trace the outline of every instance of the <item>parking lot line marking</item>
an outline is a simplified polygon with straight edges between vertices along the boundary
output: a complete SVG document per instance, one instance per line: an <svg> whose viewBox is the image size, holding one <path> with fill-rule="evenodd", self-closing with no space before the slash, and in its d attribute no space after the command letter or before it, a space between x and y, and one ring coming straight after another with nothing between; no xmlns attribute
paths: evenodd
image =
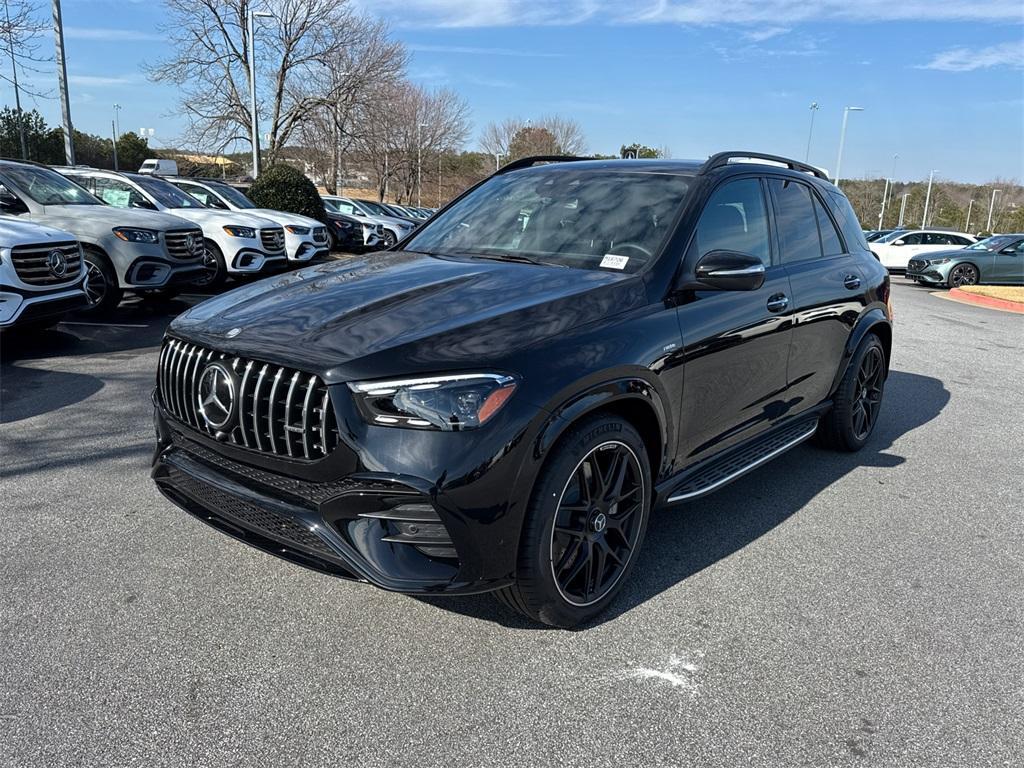
<svg viewBox="0 0 1024 768"><path fill-rule="evenodd" d="M147 328L150 326L143 324L128 324L106 323L73 322L73 321L62 321L62 324L69 325L120 328Z"/></svg>

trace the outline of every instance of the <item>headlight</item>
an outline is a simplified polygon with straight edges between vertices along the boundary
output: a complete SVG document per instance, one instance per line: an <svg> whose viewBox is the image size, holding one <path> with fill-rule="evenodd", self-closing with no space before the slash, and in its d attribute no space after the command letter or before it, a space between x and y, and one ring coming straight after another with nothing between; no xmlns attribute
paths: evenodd
<svg viewBox="0 0 1024 768"><path fill-rule="evenodd" d="M285 228L290 233L298 235L305 235L310 233L310 227L297 226L293 225L286 225Z"/></svg>
<svg viewBox="0 0 1024 768"><path fill-rule="evenodd" d="M949 258L941 258L939 259L929 260L926 262L928 266L933 266L945 264L950 262L952 260Z"/></svg>
<svg viewBox="0 0 1024 768"><path fill-rule="evenodd" d="M125 241L139 243L155 244L159 242L159 232L147 229L125 228L119 227L112 230L117 237Z"/></svg>
<svg viewBox="0 0 1024 768"><path fill-rule="evenodd" d="M516 379L505 374L473 373L400 380L373 382L357 382L349 384L359 409L365 419L372 424L384 426L453 431L477 428L492 418L511 397L516 387Z"/></svg>
<svg viewBox="0 0 1024 768"><path fill-rule="evenodd" d="M347 231L352 228L352 223L347 221L334 220L333 223L336 228Z"/></svg>
<svg viewBox="0 0 1024 768"><path fill-rule="evenodd" d="M223 229L226 233L234 237L250 239L255 239L256 233L255 229L250 227L234 226L224 226Z"/></svg>

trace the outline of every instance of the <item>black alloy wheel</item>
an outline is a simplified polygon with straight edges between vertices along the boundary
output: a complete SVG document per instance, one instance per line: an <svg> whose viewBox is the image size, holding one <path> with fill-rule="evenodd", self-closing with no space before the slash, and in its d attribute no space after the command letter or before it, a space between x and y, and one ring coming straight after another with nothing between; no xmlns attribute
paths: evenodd
<svg viewBox="0 0 1024 768"><path fill-rule="evenodd" d="M108 287L104 275L96 264L87 261L86 278L84 286L88 301L91 306L96 306L102 304Z"/></svg>
<svg viewBox="0 0 1024 768"><path fill-rule="evenodd" d="M87 311L103 313L111 310L119 305L123 296L123 292L118 283L117 275L113 268L104 255L88 250L84 253L85 278L83 284L88 304Z"/></svg>
<svg viewBox="0 0 1024 768"><path fill-rule="evenodd" d="M389 248L395 245L397 241L396 235L389 230L384 230L383 238L385 247Z"/></svg>
<svg viewBox="0 0 1024 768"><path fill-rule="evenodd" d="M973 285L977 283L979 278L979 274L977 269L974 265L967 263L958 264L951 270L948 281L950 288L957 288L966 285Z"/></svg>
<svg viewBox="0 0 1024 768"><path fill-rule="evenodd" d="M584 607L599 601L611 591L619 580L635 549L641 527L642 512L647 500L639 460L630 447L623 442L610 441L598 445L580 461L562 492L551 533L550 561L555 584L565 600L574 605Z"/></svg>
<svg viewBox="0 0 1024 768"><path fill-rule="evenodd" d="M553 448L534 483L519 545L514 583L496 594L508 606L536 621L563 628L576 627L596 617L615 599L636 563L645 533L653 497L650 463L644 441L632 423L613 413L598 413L584 419L567 431Z"/></svg>
<svg viewBox="0 0 1024 768"><path fill-rule="evenodd" d="M879 346L870 346L861 361L857 376L857 392L852 409L852 428L855 438L860 441L866 440L874 428L881 405L885 375L885 362L882 350Z"/></svg>
<svg viewBox="0 0 1024 768"><path fill-rule="evenodd" d="M227 276L227 266L218 246L211 241L207 240L204 247L203 263L204 271L201 275L193 280L191 284L199 288L218 289L225 283Z"/></svg>

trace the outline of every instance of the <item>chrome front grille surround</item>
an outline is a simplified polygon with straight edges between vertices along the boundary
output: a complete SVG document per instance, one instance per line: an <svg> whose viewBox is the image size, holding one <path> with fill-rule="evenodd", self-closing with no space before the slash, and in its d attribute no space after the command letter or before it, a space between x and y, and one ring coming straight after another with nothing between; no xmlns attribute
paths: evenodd
<svg viewBox="0 0 1024 768"><path fill-rule="evenodd" d="M166 410L178 420L195 430L228 443L271 455L299 459L314 460L325 458L338 444L338 432L328 389L318 376L285 367L230 355L176 339L167 338L159 357L157 384L160 400ZM205 369L217 362L233 375L231 421L220 429L212 428L202 412L199 394L199 385Z"/></svg>
<svg viewBox="0 0 1024 768"><path fill-rule="evenodd" d="M264 248L269 252L275 252L282 251L285 246L285 237L283 228L268 228L259 230L261 243Z"/></svg>
<svg viewBox="0 0 1024 768"><path fill-rule="evenodd" d="M205 247L203 234L201 228L192 230L179 230L167 231L164 235L165 243L168 254L171 258L182 260L189 260L201 258L204 254Z"/></svg>
<svg viewBox="0 0 1024 768"><path fill-rule="evenodd" d="M80 276L81 268L81 252L78 244L73 242L13 246L11 250L11 262L20 280L27 285L40 286L49 286L72 282ZM63 258L50 256L55 252L59 252Z"/></svg>

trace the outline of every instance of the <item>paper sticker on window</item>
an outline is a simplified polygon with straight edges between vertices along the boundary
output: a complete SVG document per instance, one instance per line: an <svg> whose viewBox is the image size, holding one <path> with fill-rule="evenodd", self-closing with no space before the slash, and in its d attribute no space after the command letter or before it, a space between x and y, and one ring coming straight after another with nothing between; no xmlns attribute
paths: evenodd
<svg viewBox="0 0 1024 768"><path fill-rule="evenodd" d="M627 256L609 254L605 254L600 263L600 267L621 270L625 268L629 260Z"/></svg>
<svg viewBox="0 0 1024 768"><path fill-rule="evenodd" d="M110 189L103 189L101 196L104 202L111 206L125 208L129 207L130 191Z"/></svg>

